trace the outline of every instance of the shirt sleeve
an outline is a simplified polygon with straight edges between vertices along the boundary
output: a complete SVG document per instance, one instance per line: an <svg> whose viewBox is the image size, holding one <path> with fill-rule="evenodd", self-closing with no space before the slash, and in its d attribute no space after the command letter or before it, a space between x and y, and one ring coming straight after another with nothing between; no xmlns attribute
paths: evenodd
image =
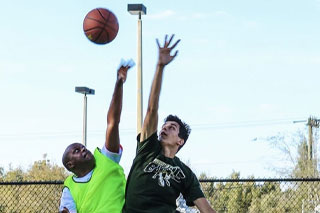
<svg viewBox="0 0 320 213"><path fill-rule="evenodd" d="M187 206L193 206L195 205L193 201L194 201L199 198L205 197L202 190L199 182L195 174L192 171L191 175L190 180L187 182L190 183L186 188L184 192L182 193L184 198L185 198Z"/></svg>
<svg viewBox="0 0 320 213"><path fill-rule="evenodd" d="M70 191L67 187L64 187L61 198L60 202L59 211L61 211L65 208L67 208L69 211L69 213L77 213L76 206L76 205Z"/></svg>
<svg viewBox="0 0 320 213"><path fill-rule="evenodd" d="M119 163L121 158L123 149L121 145L120 144L119 152L117 153L112 152L108 150L105 146L104 144L101 150L101 153L110 159L117 163Z"/></svg>
<svg viewBox="0 0 320 213"><path fill-rule="evenodd" d="M158 142L158 137L157 132L155 132L148 138L141 142L140 143L140 138L141 134L140 133L137 137L137 144L136 155L141 154L154 152L158 152L161 147L159 140Z"/></svg>

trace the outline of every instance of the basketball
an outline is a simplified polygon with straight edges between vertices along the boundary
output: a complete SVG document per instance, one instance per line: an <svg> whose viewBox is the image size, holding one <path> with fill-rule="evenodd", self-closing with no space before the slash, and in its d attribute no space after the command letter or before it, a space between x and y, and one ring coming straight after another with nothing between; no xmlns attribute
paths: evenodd
<svg viewBox="0 0 320 213"><path fill-rule="evenodd" d="M89 40L97 44L105 44L109 43L114 40L117 35L119 28L119 26L118 21L116 17L110 10L103 8L98 8L91 10L85 17L83 23L83 29L86 36Z"/></svg>

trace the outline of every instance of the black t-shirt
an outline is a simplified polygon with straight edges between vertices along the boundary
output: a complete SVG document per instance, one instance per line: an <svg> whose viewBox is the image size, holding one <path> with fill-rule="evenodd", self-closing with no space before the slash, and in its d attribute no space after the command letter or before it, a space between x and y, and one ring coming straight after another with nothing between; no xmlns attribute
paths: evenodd
<svg viewBox="0 0 320 213"><path fill-rule="evenodd" d="M138 135L136 156L133 162L127 181L125 203L123 212L130 213L144 213L148 212L157 213L155 212L168 213L175 212L176 208L176 200L181 192L186 200L188 205L193 206L193 201L204 196L197 178L190 168L180 161L178 157L170 158L164 156L161 151L162 149L160 142L157 138L157 133L155 133L144 141L140 143L140 135Z"/></svg>

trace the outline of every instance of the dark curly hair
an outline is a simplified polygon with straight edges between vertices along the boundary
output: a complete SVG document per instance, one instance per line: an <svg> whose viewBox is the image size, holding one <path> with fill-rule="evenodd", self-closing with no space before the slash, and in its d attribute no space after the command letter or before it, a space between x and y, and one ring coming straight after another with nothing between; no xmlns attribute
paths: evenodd
<svg viewBox="0 0 320 213"><path fill-rule="evenodd" d="M178 136L183 139L184 139L184 143L183 145L179 147L178 151L183 147L187 140L190 134L191 130L190 126L181 120L178 116L174 115L169 115L165 118L164 122L173 121L178 123L180 127Z"/></svg>

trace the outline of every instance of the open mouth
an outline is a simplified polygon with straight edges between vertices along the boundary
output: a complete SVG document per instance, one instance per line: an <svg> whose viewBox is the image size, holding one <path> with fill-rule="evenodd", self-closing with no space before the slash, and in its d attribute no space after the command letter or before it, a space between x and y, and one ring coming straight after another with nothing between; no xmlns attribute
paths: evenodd
<svg viewBox="0 0 320 213"><path fill-rule="evenodd" d="M164 132L161 132L160 136L166 136L168 135Z"/></svg>

